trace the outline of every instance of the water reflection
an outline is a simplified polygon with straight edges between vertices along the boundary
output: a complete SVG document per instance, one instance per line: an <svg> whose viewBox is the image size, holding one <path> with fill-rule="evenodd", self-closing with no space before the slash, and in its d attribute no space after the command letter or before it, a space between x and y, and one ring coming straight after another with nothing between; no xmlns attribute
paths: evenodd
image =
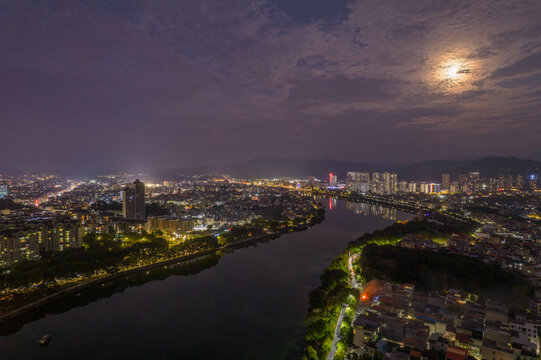
<svg viewBox="0 0 541 360"><path fill-rule="evenodd" d="M369 204L365 203L351 202L346 202L346 208L350 211L358 215L371 216L378 216L395 221L398 220L398 215L399 211L395 209L384 207L380 205Z"/></svg>
<svg viewBox="0 0 541 360"><path fill-rule="evenodd" d="M402 213L396 209L385 207L381 205L377 205L359 202L349 202L345 201L346 209L351 212L357 215L370 216L377 216L394 221L399 220L403 220L398 215ZM328 210L332 211L337 208L338 199L334 197L328 197Z"/></svg>
<svg viewBox="0 0 541 360"><path fill-rule="evenodd" d="M335 209L337 205L337 199L332 197L329 197L329 210L333 210L333 206Z"/></svg>

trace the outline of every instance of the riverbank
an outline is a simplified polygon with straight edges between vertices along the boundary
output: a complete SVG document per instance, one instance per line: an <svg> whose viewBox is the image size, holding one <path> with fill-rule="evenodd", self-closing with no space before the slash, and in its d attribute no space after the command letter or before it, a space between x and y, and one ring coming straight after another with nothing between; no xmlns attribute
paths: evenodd
<svg viewBox="0 0 541 360"><path fill-rule="evenodd" d="M239 248L267 240L277 238L281 235L293 232L306 230L310 227L322 222L324 219L324 212L318 212L308 225L287 228L283 231L273 232L231 242L217 248L205 250L196 253L173 258L153 263L107 275L97 278L81 282L75 285L64 288L30 303L22 306L10 311L0 314L0 326L7 323L46 305L52 302L95 286L126 276L156 268L173 264L181 263L200 258L230 249Z"/></svg>
<svg viewBox="0 0 541 360"><path fill-rule="evenodd" d="M369 244L382 245L394 245L409 233L437 237L450 234L456 231L470 230L477 225L470 221L460 222L455 219L448 218L448 223L439 224L441 222L426 217L405 222L398 222L384 229L365 234L356 240L350 242L348 246L321 275L321 285L309 294L309 311L306 317L307 329L305 340L305 349L303 359L344 359L348 346L352 343L351 315L343 320L340 316L344 308L355 309L360 291L353 286L354 282L350 279L353 265L350 261L351 256L360 255L364 247ZM336 338L336 328L341 328L339 342ZM447 219L444 214L437 214L439 220Z"/></svg>
<svg viewBox="0 0 541 360"><path fill-rule="evenodd" d="M163 259L168 253L163 253L160 260L152 263L129 268L118 271L119 265L111 271L107 269L108 274L93 276L89 279L76 281L77 279L70 284L62 284L58 283L53 286L48 286L38 287L27 295L23 293L24 294L14 301L8 297L3 299L8 305L11 300L13 303L7 306L4 306L8 309L0 314L0 324L3 324L30 312L47 304L67 296L97 285L142 271L147 271L154 268L171 264L183 262L206 256L212 254L216 254L225 250L241 247L271 238L279 237L281 234L305 230L314 225L323 221L325 217L325 212L321 204L315 206L315 211L305 218L303 222L297 224L293 223L289 225L285 224L274 231L268 230L263 234L259 234L246 238L243 236L236 240L231 236L227 239L221 239L220 235L216 241L213 236L214 245L200 248L196 252L186 255L175 256ZM149 259L158 258L147 252Z"/></svg>
<svg viewBox="0 0 541 360"><path fill-rule="evenodd" d="M227 244L217 249L213 249L170 259L119 272L83 282L73 286L66 288L9 312L0 315L0 324L3 324L51 302L60 299L64 297L103 283L139 272L146 271L155 268L180 263L199 258L232 248L236 248L248 245L275 237L282 234L278 232L275 232L256 237L241 240Z"/></svg>

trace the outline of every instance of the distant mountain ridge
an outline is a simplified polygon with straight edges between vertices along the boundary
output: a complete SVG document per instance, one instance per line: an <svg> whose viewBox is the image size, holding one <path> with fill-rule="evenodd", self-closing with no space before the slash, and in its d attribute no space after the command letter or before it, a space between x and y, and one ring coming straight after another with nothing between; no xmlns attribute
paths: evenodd
<svg viewBox="0 0 541 360"><path fill-rule="evenodd" d="M541 151L536 152L532 153L531 153L525 156L524 157L524 158L536 161L541 161Z"/></svg>
<svg viewBox="0 0 541 360"><path fill-rule="evenodd" d="M234 177L257 178L276 178L281 177L304 178L311 176L319 178L327 178L330 172L338 175L340 181L344 181L347 171L382 172L386 171L398 173L399 180L413 180L440 181L442 173L450 173L452 178L456 178L460 174L478 170L482 177L495 177L501 174L520 174L524 176L531 174L541 174L541 162L513 157L492 156L476 159L444 160L426 161L415 163L396 165L387 165L375 163L331 160L333 159L310 159L276 158L261 157L243 162L226 164L221 166L163 170L156 172L160 177L174 179L185 176L202 175L218 175L227 174Z"/></svg>

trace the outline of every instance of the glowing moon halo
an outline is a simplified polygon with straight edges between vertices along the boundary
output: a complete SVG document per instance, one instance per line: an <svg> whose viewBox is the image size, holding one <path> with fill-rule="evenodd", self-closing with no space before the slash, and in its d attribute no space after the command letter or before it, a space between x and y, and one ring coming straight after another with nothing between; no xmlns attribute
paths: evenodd
<svg viewBox="0 0 541 360"><path fill-rule="evenodd" d="M456 93L465 91L472 88L472 82L475 78L475 69L477 65L469 59L456 55L448 55L439 59L434 67L431 78L436 86L443 91L451 93Z"/></svg>
<svg viewBox="0 0 541 360"><path fill-rule="evenodd" d="M449 65L448 65L446 69L444 70L444 74L447 78L456 79L460 77L460 73L459 72L461 65L458 63L453 63Z"/></svg>
<svg viewBox="0 0 541 360"><path fill-rule="evenodd" d="M440 73L440 77L443 80L447 79L452 80L458 80L463 77L465 73L469 72L465 67L464 63L458 60L449 60L442 64Z"/></svg>

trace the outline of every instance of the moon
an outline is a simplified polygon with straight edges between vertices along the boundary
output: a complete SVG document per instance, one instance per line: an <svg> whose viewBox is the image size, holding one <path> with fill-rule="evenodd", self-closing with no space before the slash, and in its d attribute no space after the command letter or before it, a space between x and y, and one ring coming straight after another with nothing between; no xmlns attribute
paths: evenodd
<svg viewBox="0 0 541 360"><path fill-rule="evenodd" d="M441 59L436 63L434 75L433 75L432 79L436 81L438 87L444 91L453 93L466 91L471 88L475 77L473 69L477 66L473 62L466 58L457 56L448 56Z"/></svg>
<svg viewBox="0 0 541 360"><path fill-rule="evenodd" d="M465 62L463 62L457 59L448 60L442 64L440 74L440 78L443 80L447 79L451 80L458 81L466 77L466 75L470 73L470 70Z"/></svg>
<svg viewBox="0 0 541 360"><path fill-rule="evenodd" d="M449 64L444 71L444 76L451 79L456 79L460 77L460 75L459 73L461 65L458 63L452 62L454 63Z"/></svg>

